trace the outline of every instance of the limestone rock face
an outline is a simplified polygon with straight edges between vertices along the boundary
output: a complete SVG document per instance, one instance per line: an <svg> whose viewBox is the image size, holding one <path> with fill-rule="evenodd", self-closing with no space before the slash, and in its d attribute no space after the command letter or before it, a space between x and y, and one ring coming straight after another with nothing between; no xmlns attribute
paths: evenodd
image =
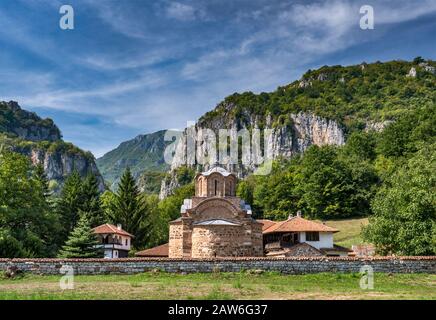
<svg viewBox="0 0 436 320"><path fill-rule="evenodd" d="M419 63L419 66L424 69L424 71L428 72L432 74L436 74L436 71L435 67L432 66L427 63L429 62L421 62L423 63Z"/></svg>
<svg viewBox="0 0 436 320"><path fill-rule="evenodd" d="M105 191L104 181L97 167L93 158L89 155L84 154L80 152L76 153L72 153L57 151L52 152L41 149L35 147L30 149L16 149L14 150L29 157L34 165L42 164L45 172L49 180L55 180L60 185L62 185L68 175L70 175L75 169L83 178L89 173L93 173L96 177L99 183L99 191Z"/></svg>
<svg viewBox="0 0 436 320"><path fill-rule="evenodd" d="M179 187L180 187L180 184L175 174L170 174L168 179L163 179L161 183L161 187L159 195L159 199L163 199L171 195L172 195L173 191Z"/></svg>
<svg viewBox="0 0 436 320"><path fill-rule="evenodd" d="M303 152L312 145L343 145L345 142L345 135L343 130L337 122L330 120L308 113L300 113L296 114L288 114L287 125L276 126L272 124L271 117L267 117L265 128L271 130L269 135L265 135L265 146L264 151L270 159L275 159L279 157L290 158ZM213 159L209 164L203 165L196 163L195 158L195 153L186 152L189 138L188 130L193 130L210 129L217 133L219 129L233 129L240 130L252 128L258 128L259 119L252 115L248 114L230 122L226 117L217 117L207 124L197 122L196 126L185 130L178 143L175 149L175 154L171 166L170 173L184 165L195 168L197 171L208 170L214 162ZM245 164L220 164L228 170L237 174L238 178L243 178L258 168L258 161L254 158L246 159ZM163 181L161 187L160 197L161 199L171 195L174 189L179 186L177 180L173 174L171 178ZM204 157L209 149L209 145L214 141L202 140L198 142L196 150L197 157ZM232 108L231 104L228 108Z"/></svg>
<svg viewBox="0 0 436 320"><path fill-rule="evenodd" d="M104 191L104 181L97 168L93 155L78 148L70 143L64 142L60 131L51 119L43 119L35 113L24 110L14 101L5 102L0 100L0 133L2 145L10 150L24 155L28 157L34 165L42 164L48 179L53 180L57 182L57 187L55 191L59 191L66 177L76 169L83 178L89 173L95 174L99 182L100 191Z"/></svg>
<svg viewBox="0 0 436 320"><path fill-rule="evenodd" d="M394 121L390 121L386 120L388 121L378 122L370 121L366 123L365 130L365 132L375 131L376 132L380 132L384 130L387 126L393 122Z"/></svg>
<svg viewBox="0 0 436 320"><path fill-rule="evenodd" d="M415 78L417 73L415 68L413 67L412 67L407 75L407 77L411 77Z"/></svg>

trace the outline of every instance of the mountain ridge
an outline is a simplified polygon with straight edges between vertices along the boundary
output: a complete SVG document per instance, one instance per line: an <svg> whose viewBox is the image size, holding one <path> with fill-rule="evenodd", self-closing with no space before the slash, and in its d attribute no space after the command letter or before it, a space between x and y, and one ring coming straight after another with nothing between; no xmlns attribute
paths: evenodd
<svg viewBox="0 0 436 320"><path fill-rule="evenodd" d="M272 146L274 157L291 157L306 150L312 144L343 144L349 134L355 131L382 130L400 115L408 112L421 105L434 105L436 100L435 85L435 61L418 58L412 61L393 60L385 62L363 63L347 66L324 66L315 70L309 70L302 75L300 79L279 87L275 91L256 94L251 92L235 93L228 96L211 110L200 117L196 124L197 129L205 128L214 130L235 128L236 130L257 128L262 129L268 128L273 130ZM169 171L161 185L161 198L170 195L179 186L174 172L178 167L186 165L187 155L180 152L187 146L182 137L182 142ZM242 177L252 172L255 166L243 167L236 166L228 169L236 172ZM159 150L153 150L154 157L162 159L164 147ZM137 178L142 171L148 171L149 167L142 169L136 165ZM197 170L207 169L195 164L193 168ZM163 170L163 166L158 169Z"/></svg>
<svg viewBox="0 0 436 320"><path fill-rule="evenodd" d="M99 190L103 192L105 188L103 179L96 165L94 156L89 152L85 151L70 143L63 141L61 133L59 129L51 119L43 119L33 112L27 111L21 108L17 102L13 101L5 102L0 100L0 141L1 145L13 151L27 156L34 166L42 163L45 173L50 181L51 187L55 192L59 191L67 176L75 170L84 178L89 172L95 174L99 183Z"/></svg>
<svg viewBox="0 0 436 320"><path fill-rule="evenodd" d="M129 140L123 142L116 148L108 152L96 160L97 165L108 184L113 190L119 181L124 170L129 167L135 178L139 181L142 173L146 171L154 173L163 173L169 169L169 165L165 163L163 156L164 149L168 143L164 141L165 129L148 134L141 134Z"/></svg>

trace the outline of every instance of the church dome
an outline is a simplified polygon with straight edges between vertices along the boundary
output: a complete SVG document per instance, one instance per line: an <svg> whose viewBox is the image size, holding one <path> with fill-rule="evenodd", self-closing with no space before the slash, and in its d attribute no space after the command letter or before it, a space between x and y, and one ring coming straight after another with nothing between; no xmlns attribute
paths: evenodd
<svg viewBox="0 0 436 320"><path fill-rule="evenodd" d="M213 167L207 171L201 173L201 175L206 176L208 176L212 174L213 173L219 173L224 176L228 176L232 174L233 173L231 173L225 169L221 167L217 166Z"/></svg>
<svg viewBox="0 0 436 320"><path fill-rule="evenodd" d="M236 175L232 173L223 168L218 166L215 166L210 169L197 175L195 179L195 195L199 197L208 197L217 196L221 197L230 196L236 196L236 186L237 180Z"/></svg>

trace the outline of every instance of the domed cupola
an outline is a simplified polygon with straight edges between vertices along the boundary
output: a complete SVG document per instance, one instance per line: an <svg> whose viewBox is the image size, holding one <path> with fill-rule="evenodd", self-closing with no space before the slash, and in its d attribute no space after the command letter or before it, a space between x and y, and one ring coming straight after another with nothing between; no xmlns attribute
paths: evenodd
<svg viewBox="0 0 436 320"><path fill-rule="evenodd" d="M234 174L229 172L225 169L219 166L215 166L207 171L197 174L195 178L195 195L198 197L232 197L236 196L236 187L237 179Z"/></svg>

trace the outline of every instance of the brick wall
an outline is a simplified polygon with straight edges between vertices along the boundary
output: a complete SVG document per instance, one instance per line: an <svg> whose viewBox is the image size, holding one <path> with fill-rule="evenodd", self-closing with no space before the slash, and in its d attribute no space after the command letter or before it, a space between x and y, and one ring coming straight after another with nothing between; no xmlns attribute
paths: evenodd
<svg viewBox="0 0 436 320"><path fill-rule="evenodd" d="M374 268L374 272L395 273L429 273L436 274L436 256L429 257L378 257L363 259L364 258L320 257L306 258L302 257L282 258L228 258L197 260L193 259L186 260L163 258L130 258L113 260L95 259L0 259L0 270L5 271L9 266L14 266L23 271L38 274L59 274L62 265L69 265L73 267L76 274L128 274L139 273L155 269L171 272L235 272L252 269L270 271L277 271L288 274L316 273L321 272L358 272L362 266L369 265Z"/></svg>

